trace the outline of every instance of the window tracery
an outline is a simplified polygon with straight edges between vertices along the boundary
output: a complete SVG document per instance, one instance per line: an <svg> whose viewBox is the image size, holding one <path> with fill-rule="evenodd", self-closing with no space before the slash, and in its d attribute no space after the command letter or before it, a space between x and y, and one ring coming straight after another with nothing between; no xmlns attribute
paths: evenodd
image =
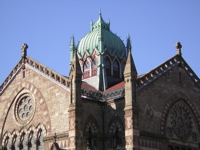
<svg viewBox="0 0 200 150"><path fill-rule="evenodd" d="M98 75L97 74L97 66L98 62L96 57L92 59L92 76Z"/></svg>
<svg viewBox="0 0 200 150"><path fill-rule="evenodd" d="M89 60L88 62L87 59L84 63L84 71L88 69L90 66Z"/></svg>
<svg viewBox="0 0 200 150"><path fill-rule="evenodd" d="M111 74L111 62L109 58L107 57L109 56L105 57L105 65L106 71L106 75L110 76Z"/></svg>
<svg viewBox="0 0 200 150"><path fill-rule="evenodd" d="M119 77L119 64L116 59L115 59L113 63L113 76L115 77Z"/></svg>
<svg viewBox="0 0 200 150"><path fill-rule="evenodd" d="M124 61L121 65L121 75L123 78L123 75L125 67L125 63Z"/></svg>
<svg viewBox="0 0 200 150"><path fill-rule="evenodd" d="M26 149L25 148L25 141L24 143L25 139L25 133L23 132L20 138L19 145L18 146L20 150Z"/></svg>
<svg viewBox="0 0 200 150"><path fill-rule="evenodd" d="M33 97L29 94L25 94L21 96L20 96L17 101L16 103L15 110L15 115L17 122L19 122L21 124L26 124L30 121L34 114L35 106L35 102Z"/></svg>
<svg viewBox="0 0 200 150"><path fill-rule="evenodd" d="M92 63L93 68L94 67L97 66L98 62L96 58L93 58Z"/></svg>
<svg viewBox="0 0 200 150"><path fill-rule="evenodd" d="M34 144L34 133L35 132L31 131L28 138L27 146L29 150L33 150Z"/></svg>
<svg viewBox="0 0 200 150"><path fill-rule="evenodd" d="M123 133L124 135L123 131L123 127L121 121L119 121L119 118L115 116L111 121L111 123L109 129L109 133L111 142L111 146L114 150L120 148L123 144L123 135L124 137Z"/></svg>
<svg viewBox="0 0 200 150"><path fill-rule="evenodd" d="M175 137L176 137L184 141L188 140L189 139L195 142L197 142L197 134L194 129L195 127L195 122L193 119L192 113L188 107L182 102L177 102L171 109L169 113L166 130L166 136L170 138Z"/></svg>
<svg viewBox="0 0 200 150"><path fill-rule="evenodd" d="M90 62L87 60L86 59L83 65L83 78L87 78L90 77Z"/></svg>
<svg viewBox="0 0 200 150"><path fill-rule="evenodd" d="M10 148L11 150L15 150L17 147L16 148L17 139L17 135L15 134L12 139L12 144L11 142Z"/></svg>
<svg viewBox="0 0 200 150"><path fill-rule="evenodd" d="M85 127L84 134L86 146L87 149L90 150L94 149L97 145L96 141L97 141L99 129L95 118L93 116L89 116L85 122Z"/></svg>
<svg viewBox="0 0 200 150"><path fill-rule="evenodd" d="M9 136L6 136L5 140L3 146L4 144L3 149L4 150L8 150L9 140Z"/></svg>
<svg viewBox="0 0 200 150"><path fill-rule="evenodd" d="M45 134L44 130L44 126L39 125L37 128L33 127L29 128L28 131L22 129L20 133L18 131L11 133L8 132L4 135L2 145L2 149L5 150L17 150L15 149L24 150L44 150L44 143L43 139Z"/></svg>
<svg viewBox="0 0 200 150"><path fill-rule="evenodd" d="M43 134L43 133L42 129L39 129L38 133L37 134L36 146L38 150L41 150L39 149L43 150L44 148L43 137L44 139Z"/></svg>

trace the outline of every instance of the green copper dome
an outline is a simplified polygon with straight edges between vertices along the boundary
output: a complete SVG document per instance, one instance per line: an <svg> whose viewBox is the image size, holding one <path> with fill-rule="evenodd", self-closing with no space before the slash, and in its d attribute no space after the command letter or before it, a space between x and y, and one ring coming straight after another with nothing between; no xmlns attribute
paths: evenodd
<svg viewBox="0 0 200 150"><path fill-rule="evenodd" d="M99 17L96 23L95 24L91 23L91 29L90 33L89 33L83 37L78 45L78 54L81 56L83 56L86 51L90 54L92 53L95 48L98 52L103 53L107 48L111 54L119 53L117 54L121 57L123 57L126 53L126 49L124 44L122 40L115 34L110 31L110 22L106 23L104 21L102 18L101 13L100 13Z"/></svg>

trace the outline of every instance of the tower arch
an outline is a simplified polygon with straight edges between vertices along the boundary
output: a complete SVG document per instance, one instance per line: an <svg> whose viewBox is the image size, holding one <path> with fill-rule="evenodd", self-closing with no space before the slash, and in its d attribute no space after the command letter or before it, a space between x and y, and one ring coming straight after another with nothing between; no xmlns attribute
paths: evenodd
<svg viewBox="0 0 200 150"><path fill-rule="evenodd" d="M105 55L104 61L106 74L107 76L111 76L112 72L112 63L111 58L107 55L106 57Z"/></svg>
<svg viewBox="0 0 200 150"><path fill-rule="evenodd" d="M83 72L83 79L88 78L90 77L91 69L91 60L88 58L84 60L83 65L83 70L82 68Z"/></svg>
<svg viewBox="0 0 200 150"><path fill-rule="evenodd" d="M113 62L112 65L113 63L112 68L113 72L112 70L113 73L112 73L114 77L115 77L119 78L120 76L120 64L117 58L116 58L112 60L114 61Z"/></svg>
<svg viewBox="0 0 200 150"><path fill-rule="evenodd" d="M108 128L109 143L110 147L115 148L121 147L121 146L123 147L125 143L125 139L124 126L122 121L119 116L115 115L114 115L110 121Z"/></svg>
<svg viewBox="0 0 200 150"><path fill-rule="evenodd" d="M123 81L123 76L121 72L120 64L121 62L126 60L127 56L127 51L125 45L121 39L120 37L119 37L110 30L110 21L107 23L103 20L102 15L100 12L98 20L94 23L91 23L91 28L90 26L91 31L83 37L80 41L77 46L77 52L80 64L84 66L82 67L83 75L83 81L86 82L96 88L97 90L104 91L114 85ZM85 64L86 64L85 59L90 57L91 59L90 69L86 69ZM93 59L93 56L96 56L97 60L98 60L98 65L92 65L95 63L97 64ZM73 37L72 39L72 43L70 48L74 47Z"/></svg>
<svg viewBox="0 0 200 150"><path fill-rule="evenodd" d="M94 149L98 145L97 141L99 138L99 127L97 121L94 117L93 115L90 115L85 121L84 125L83 134L85 140L85 144L87 148L92 149Z"/></svg>

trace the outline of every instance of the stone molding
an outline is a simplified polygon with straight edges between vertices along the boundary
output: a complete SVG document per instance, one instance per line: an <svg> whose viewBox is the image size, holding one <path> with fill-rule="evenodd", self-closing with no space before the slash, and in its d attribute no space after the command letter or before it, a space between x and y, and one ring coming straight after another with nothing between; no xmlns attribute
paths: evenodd
<svg viewBox="0 0 200 150"><path fill-rule="evenodd" d="M150 132L148 131L140 131L140 135L142 139L143 138L151 139L159 141L163 141L167 140L167 137L162 135L162 134Z"/></svg>
<svg viewBox="0 0 200 150"><path fill-rule="evenodd" d="M60 84L65 87L70 88L70 82L69 78L63 76L59 74L45 66L38 62L27 56L26 57L24 62L24 59L21 59L14 68L5 80L0 87L0 95L2 95L2 94L6 88L11 82L17 74L21 69L22 67L24 70L25 64L27 67L27 65L33 68L49 78L56 83Z"/></svg>
<svg viewBox="0 0 200 150"><path fill-rule="evenodd" d="M0 97L4 91L14 78L19 72L21 69L23 65L23 63L22 59L21 59L14 68L5 80L0 86Z"/></svg>
<svg viewBox="0 0 200 150"><path fill-rule="evenodd" d="M161 119L161 126L159 127L161 127L160 131L161 129L161 134L164 135L165 135L166 129L167 117L169 113L169 112L176 102L180 101L180 100L184 102L188 107L193 114L195 118L194 119L196 122L198 126L199 131L200 129L200 117L195 107L190 100L184 93L180 92L177 93L171 96L165 105L165 107L164 107Z"/></svg>
<svg viewBox="0 0 200 150"><path fill-rule="evenodd" d="M44 125L40 123L36 126L31 126L33 125L26 127L24 127L19 130L15 130L11 132L10 131L6 131L3 135L2 137L3 137L2 143L5 143L6 138L8 137L12 139L16 134L18 138L19 137L20 137L25 133L26 136L30 135L31 132L35 133L34 135L34 139L37 139L37 133L41 131L39 130L42 130L44 136L48 135L47 134L47 131Z"/></svg>
<svg viewBox="0 0 200 150"><path fill-rule="evenodd" d="M39 102L43 112L48 112L48 109L45 101L44 98L38 89L32 84L28 82L22 82L19 86L14 89L11 96L10 96L9 100L5 106L6 106L2 116L0 119L1 122L3 122L3 125L2 130L4 130L4 125L5 125L8 114L11 108L14 103L14 101L16 97L16 95L17 95L24 90L27 92L28 91L32 94L34 94L35 98L39 100L38 102ZM45 118L46 118L43 123L47 126L47 129L45 129L49 132L51 129L51 127L50 118L48 114L50 113L45 113ZM2 133L3 135L3 132Z"/></svg>
<svg viewBox="0 0 200 150"><path fill-rule="evenodd" d="M56 141L59 140L65 139L69 137L69 134L67 133L63 133L65 134L57 134L53 136L50 136L44 137L44 142L51 141L55 141L56 138Z"/></svg>
<svg viewBox="0 0 200 150"><path fill-rule="evenodd" d="M159 77L170 70L174 67L178 65L179 65L184 69L185 69L188 74L195 83L200 87L200 80L197 76L185 61L180 55L175 55L175 56L171 58L151 71L143 76L137 79L136 83L137 85L137 90L139 90L145 86Z"/></svg>

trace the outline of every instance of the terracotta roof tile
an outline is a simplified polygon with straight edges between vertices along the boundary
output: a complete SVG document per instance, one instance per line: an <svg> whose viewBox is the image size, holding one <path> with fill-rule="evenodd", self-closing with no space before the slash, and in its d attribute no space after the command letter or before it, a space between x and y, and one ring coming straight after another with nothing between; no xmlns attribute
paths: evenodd
<svg viewBox="0 0 200 150"><path fill-rule="evenodd" d="M101 92L91 85L87 84L89 83L83 82L82 83L82 88L83 88L96 92L101 93Z"/></svg>
<svg viewBox="0 0 200 150"><path fill-rule="evenodd" d="M109 88L105 91L103 92L104 94L114 91L121 89L124 89L124 81L123 81L119 83L114 85L115 86L113 86ZM82 88L86 88L85 89L100 93L102 92L96 89L96 88L89 84L85 82L82 82ZM138 75L137 78L138 79L144 76L146 74L140 74L142 75Z"/></svg>
<svg viewBox="0 0 200 150"><path fill-rule="evenodd" d="M106 93L117 90L125 88L124 87L124 81L121 82L109 88L105 91L103 92Z"/></svg>

